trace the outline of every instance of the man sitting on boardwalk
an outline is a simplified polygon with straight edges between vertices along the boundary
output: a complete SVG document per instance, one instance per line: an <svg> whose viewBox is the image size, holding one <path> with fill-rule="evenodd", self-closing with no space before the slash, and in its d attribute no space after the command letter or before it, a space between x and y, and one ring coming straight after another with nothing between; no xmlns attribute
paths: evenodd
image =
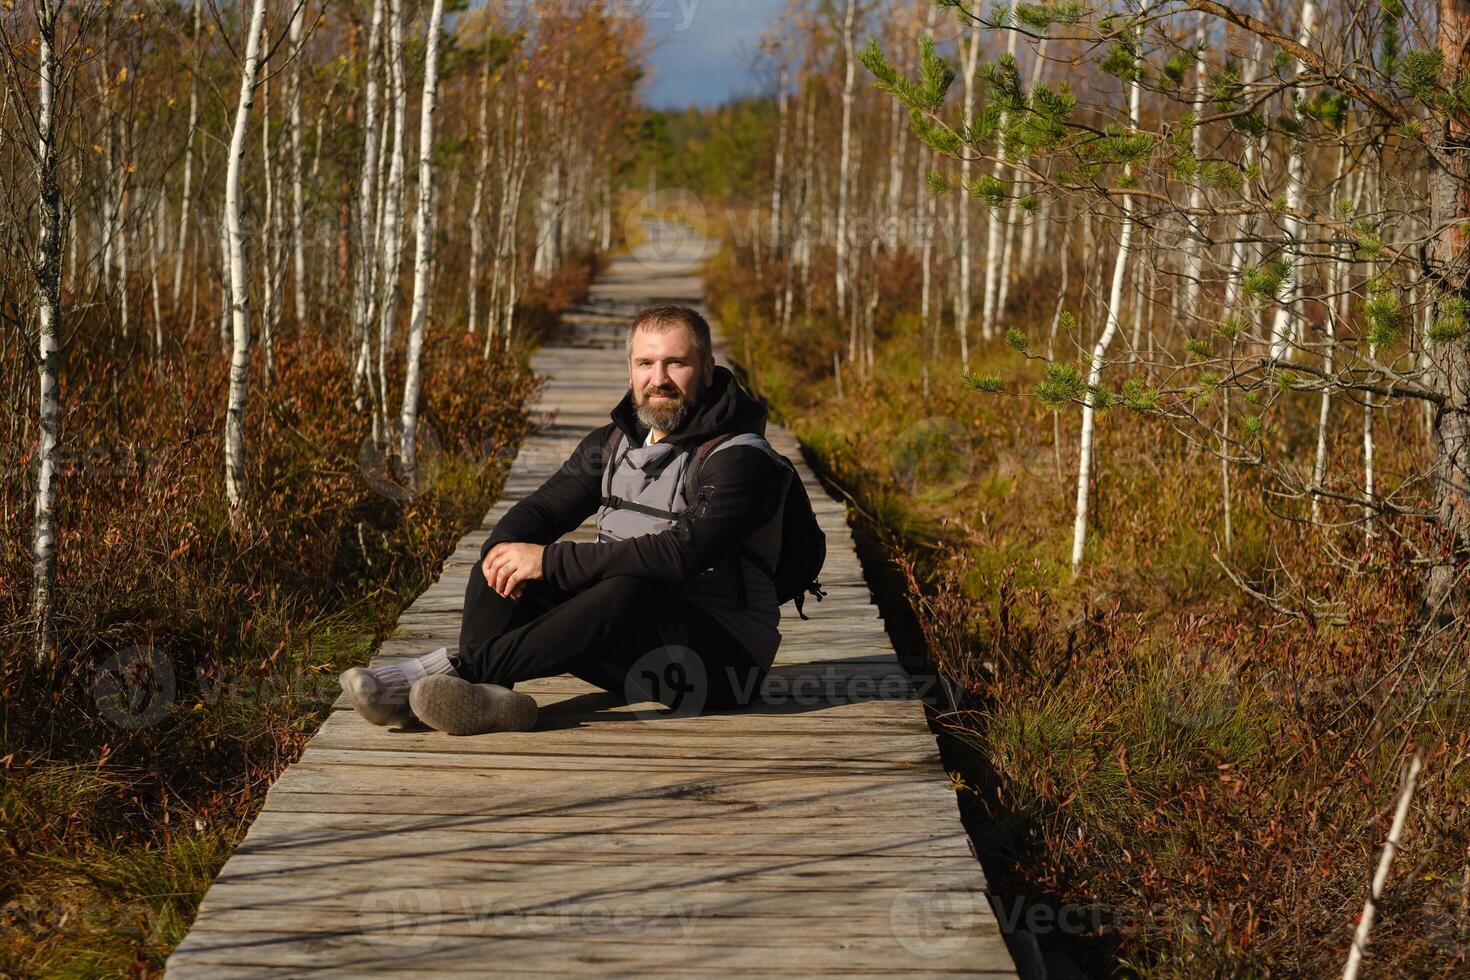
<svg viewBox="0 0 1470 980"><path fill-rule="evenodd" d="M777 565L787 472L763 437L768 413L713 356L709 324L695 309L660 305L637 314L626 336L630 388L610 414L613 421L588 433L558 471L506 513L488 538L467 586L458 651L440 650L396 665L348 670L340 683L359 714L377 725L405 725L414 719L452 735L533 728L538 707L531 696L511 689L519 681L568 673L631 699L649 698L682 710L745 704L757 693L780 643L778 595L769 571ZM596 542L557 541L597 512ZM700 446L719 434L731 437L714 445L697 470L698 488L685 478Z"/></svg>

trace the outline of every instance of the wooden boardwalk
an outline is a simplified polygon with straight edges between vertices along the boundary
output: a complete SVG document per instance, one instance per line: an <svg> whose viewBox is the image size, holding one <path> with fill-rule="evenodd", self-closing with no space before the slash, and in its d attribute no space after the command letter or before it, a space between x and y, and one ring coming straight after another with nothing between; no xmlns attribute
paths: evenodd
<svg viewBox="0 0 1470 980"><path fill-rule="evenodd" d="M783 641L762 702L747 710L689 718L663 716L651 704L629 705L568 676L523 683L543 707L537 731L467 738L373 728L340 701L300 758L271 788L262 812L209 891L189 934L168 960L169 977L340 974L676 976L834 974L1015 976L1015 966L993 916L932 736L865 586L842 506L821 489L789 432L772 425L767 438L798 466L828 537L827 598L807 606L809 622L783 608ZM703 288L694 273L703 242L659 239L612 263L584 305L566 317L564 336L535 355L535 369L551 376L538 409L555 416L527 440L515 460L503 497L446 562L441 579L408 608L375 664L456 644L464 587L485 537L514 500L538 487L590 429L603 423L628 382L621 336L634 311L655 301L699 302ZM596 535L590 522L571 537L587 541Z"/></svg>

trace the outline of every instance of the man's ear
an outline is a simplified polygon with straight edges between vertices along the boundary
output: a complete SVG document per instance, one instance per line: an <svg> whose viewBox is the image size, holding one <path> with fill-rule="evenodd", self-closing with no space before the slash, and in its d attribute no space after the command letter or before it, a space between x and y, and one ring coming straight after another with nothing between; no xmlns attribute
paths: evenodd
<svg viewBox="0 0 1470 980"><path fill-rule="evenodd" d="M706 359L703 382L706 388L712 383L715 365L714 355L711 353Z"/></svg>

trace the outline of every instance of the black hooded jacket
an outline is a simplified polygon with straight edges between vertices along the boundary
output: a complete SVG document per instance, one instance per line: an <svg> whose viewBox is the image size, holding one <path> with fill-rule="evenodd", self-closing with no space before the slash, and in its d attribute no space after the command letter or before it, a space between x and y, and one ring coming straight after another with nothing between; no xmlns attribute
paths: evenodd
<svg viewBox="0 0 1470 980"><path fill-rule="evenodd" d="M572 542L556 540L579 526L600 508L604 448L616 425L634 445L642 445L650 429L638 421L631 388L609 415L613 421L590 432L558 470L534 492L518 501L496 525L483 551L505 540L544 544L543 575L552 584L576 592L610 576L625 575L653 581L678 582L695 577L735 550L745 537L773 518L780 501L781 473L778 463L759 447L736 445L707 457L700 475L700 487L708 489L707 505L666 531L609 542ZM710 437L722 433L765 433L767 409L746 392L726 366L716 365L711 383L683 425L662 440L693 450Z"/></svg>

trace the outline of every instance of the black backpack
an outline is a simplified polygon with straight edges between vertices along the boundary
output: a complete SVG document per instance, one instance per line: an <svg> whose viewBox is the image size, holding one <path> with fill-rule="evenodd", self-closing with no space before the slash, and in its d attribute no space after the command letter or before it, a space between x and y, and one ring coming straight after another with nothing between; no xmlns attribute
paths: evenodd
<svg viewBox="0 0 1470 980"><path fill-rule="evenodd" d="M758 553L742 544L740 552L767 575L774 583L778 605L794 601L800 619L811 619L802 610L807 593L813 595L819 603L827 593L817 578L825 562L826 548L825 535L817 520L803 482L789 459L772 448L769 454L778 460L784 471L786 489L782 511L781 545L776 566L773 570ZM698 498L699 475L704 461L712 451L735 434L723 433L706 440L698 447L684 477L684 497L687 508L692 508ZM617 444L622 434L621 429L615 425L606 443L604 454L605 465L612 465ZM603 499L604 504L622 502ZM742 601L744 587L741 579Z"/></svg>

